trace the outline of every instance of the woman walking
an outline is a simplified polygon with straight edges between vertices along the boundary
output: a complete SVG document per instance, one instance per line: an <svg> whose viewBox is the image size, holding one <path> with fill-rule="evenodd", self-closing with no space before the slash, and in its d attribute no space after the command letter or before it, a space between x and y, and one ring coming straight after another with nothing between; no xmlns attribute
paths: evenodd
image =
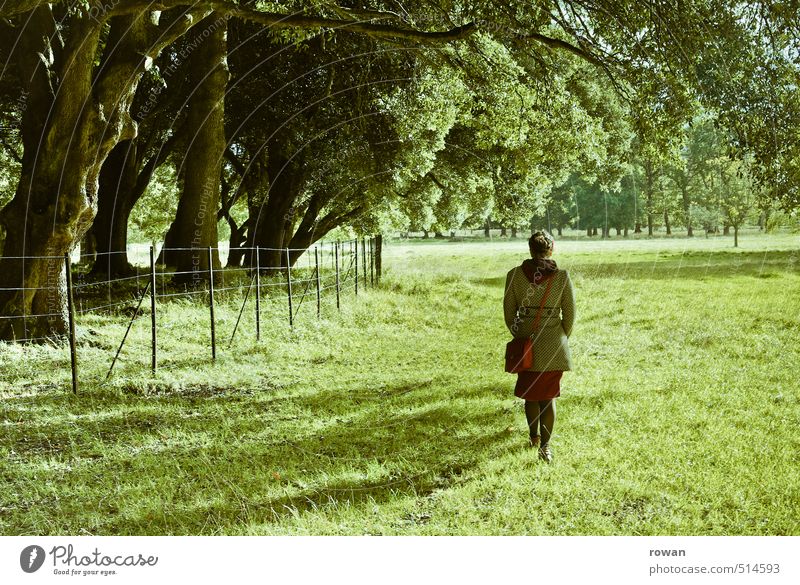
<svg viewBox="0 0 800 585"><path fill-rule="evenodd" d="M509 271L507 275L504 299L504 316L506 324L514 338L532 337L533 343L533 363L530 369L519 372L514 394L525 400L525 410L529 431L530 447L538 447L539 457L549 463L553 457L550 443L555 421L555 398L560 397L560 382L563 372L572 369L568 340L573 327L575 316L575 302L573 286L567 271L558 269L555 261L551 259L554 247L554 239L547 232L537 231L530 237L529 244L531 258ZM534 329L534 320L541 304L538 326Z"/></svg>

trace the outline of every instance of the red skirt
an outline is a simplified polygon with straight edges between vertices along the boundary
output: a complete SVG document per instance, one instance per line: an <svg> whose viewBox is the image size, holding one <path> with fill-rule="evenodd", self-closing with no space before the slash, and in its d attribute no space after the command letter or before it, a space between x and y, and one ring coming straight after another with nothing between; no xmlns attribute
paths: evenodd
<svg viewBox="0 0 800 585"><path fill-rule="evenodd" d="M548 400L560 396L560 380L564 371L523 371L518 373L518 376L514 392L515 396L530 401Z"/></svg>

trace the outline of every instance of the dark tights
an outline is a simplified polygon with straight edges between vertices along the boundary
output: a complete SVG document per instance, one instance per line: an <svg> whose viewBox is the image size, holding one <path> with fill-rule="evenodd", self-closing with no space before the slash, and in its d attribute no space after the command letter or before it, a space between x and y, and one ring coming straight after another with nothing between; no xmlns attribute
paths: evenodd
<svg viewBox="0 0 800 585"><path fill-rule="evenodd" d="M539 435L539 428L541 428L541 446L548 445L553 429L555 420L555 399L550 400L536 401L525 401L525 411L531 439Z"/></svg>

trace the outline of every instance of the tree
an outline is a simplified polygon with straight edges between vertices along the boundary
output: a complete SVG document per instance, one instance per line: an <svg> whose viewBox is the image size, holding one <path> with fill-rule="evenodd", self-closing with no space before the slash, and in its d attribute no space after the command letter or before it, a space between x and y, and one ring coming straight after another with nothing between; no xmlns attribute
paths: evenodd
<svg viewBox="0 0 800 585"><path fill-rule="evenodd" d="M46 334L64 329L62 255L80 241L95 215L101 166L118 143L136 138L137 126L129 112L140 79L162 50L213 13L284 31L335 31L335 40L354 34L400 47L417 49L417 59L468 71L471 63L505 53L526 74L525 84L548 86L561 63L552 56L569 55L599 68L613 87L633 105L646 104L636 122L638 128L670 128L685 120L695 95L721 105L746 83L728 71L743 47L779 36L744 12L737 2L686 2L678 10L656 1L618 3L487 1L468 6L440 0L410 7L401 14L384 11L383 3L366 3L358 9L317 2L313 8L290 0L271 13L259 2L225 0L158 0L152 4L136 0L61 2L25 0L0 6L4 36L0 51L16 71L2 79L4 95L23 89L29 95L22 123L22 169L14 197L0 215L7 234L0 269L0 313L21 317L4 321L0 338ZM339 220L357 209L359 195L351 191L316 196L304 187L303 166L298 164L297 144L284 141L270 146L266 165L270 190L298 194L269 210L263 228L257 219L251 233L278 231L281 241L293 230L304 242L317 223L314 217ZM542 166L540 183L532 184L528 172L542 156L505 143L499 157L506 159L499 173L492 173L498 198L509 211L525 207L548 192L547 177L559 178L559 173ZM781 75L760 74L759 95L769 95L770 84L777 86L781 103L791 104L789 76L781 37L768 62L781 65ZM792 170L793 158L783 153L772 157L764 139L756 143L766 154L754 157L754 168ZM391 189L381 189L377 182L365 192L371 205L405 191L415 178L398 176ZM458 53L429 51L430 46L461 39ZM181 175L185 193L196 192L203 179ZM211 222L203 225L201 241L212 239ZM179 211L181 231L192 214ZM22 317L33 314L56 314L54 319ZM208 139L208 151L218 151L218 140ZM568 116L569 109L564 102L552 105ZM219 187L208 186L215 206ZM200 174L217 174L217 162ZM718 55L720 45L728 49L723 62ZM440 24L420 31L419 22ZM334 194L337 205L321 200ZM498 95L499 102L514 100L511 96ZM192 196L185 205L199 209ZM476 136L493 134L485 126ZM236 157L245 151L230 149ZM22 256L40 256L23 262ZM419 166L408 170L418 176ZM531 95L547 96L546 90ZM753 126L757 117L747 116Z"/></svg>
<svg viewBox="0 0 800 585"><path fill-rule="evenodd" d="M206 277L210 268L208 254L199 248L212 248L212 263L219 268L217 226L217 214L219 205L222 158L226 148L224 116L224 95L228 79L225 18L212 14L201 23L203 34L196 37L197 47L189 57L192 91L188 99L186 127L189 132L185 158L181 161L182 169L178 172L182 177L183 188L175 219L165 237L164 249L161 254L161 262L174 267L180 275L179 279L195 283Z"/></svg>
<svg viewBox="0 0 800 585"><path fill-rule="evenodd" d="M719 190L717 194L720 208L729 224L734 228L734 247L738 247L739 230L745 221L753 212L756 199L747 167L745 162L721 158L714 162L719 175Z"/></svg>
<svg viewBox="0 0 800 585"><path fill-rule="evenodd" d="M140 79L161 51L217 8L237 16L283 28L310 28L341 25L372 35L417 40L427 38L440 41L470 33L471 27L429 35L403 27L375 25L350 18L340 19L311 18L264 13L224 2L177 2L141 3L135 0L120 0L108 6L98 1L66 4L29 0L0 6L3 56L17 67L12 75L4 76L5 92L22 89L28 97L22 120L21 135L22 142L21 173L14 198L0 211L0 224L6 229L3 253L0 264L0 314L19 317L0 323L0 339L38 337L66 331L64 253L72 249L82 238L94 219L100 171L105 159L119 142L135 138L137 127L129 112Z"/></svg>
<svg viewBox="0 0 800 585"><path fill-rule="evenodd" d="M101 165L118 142L135 136L135 126L128 113L138 82L152 57L192 24L185 11L167 11L155 23L144 14L117 16L106 21L90 18L88 7L38 4L31 11L15 20L10 31L7 19L3 33L18 41L19 50L14 54L19 82L29 96L22 120L21 134L23 149L21 174L14 198L0 211L0 221L7 232L0 264L0 313L20 318L0 322L0 339L37 337L66 331L64 254L77 243L92 223Z"/></svg>

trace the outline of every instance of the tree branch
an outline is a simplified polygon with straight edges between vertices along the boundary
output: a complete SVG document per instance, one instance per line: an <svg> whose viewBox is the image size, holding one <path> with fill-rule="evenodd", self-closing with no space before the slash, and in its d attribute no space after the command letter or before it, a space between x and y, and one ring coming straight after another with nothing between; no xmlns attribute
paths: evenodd
<svg viewBox="0 0 800 585"><path fill-rule="evenodd" d="M7 151L10 156L18 163L22 164L22 158L17 151L12 145L8 143L4 137L0 137L0 141Z"/></svg>
<svg viewBox="0 0 800 585"><path fill-rule="evenodd" d="M369 34L376 37L397 38L420 42L446 42L466 37L478 29L475 23L469 23L444 31L423 31L392 25L383 25L352 19L337 19L314 16L290 15L254 10L240 6L221 0L200 0L191 3L187 0L123 0L102 15L103 18L114 16L159 10L165 10L190 4L197 9L207 8L215 11L224 16L231 16L265 25L275 29L310 29L329 28Z"/></svg>
<svg viewBox="0 0 800 585"><path fill-rule="evenodd" d="M224 155L225 159L229 161L240 176L244 177L247 171L246 167L232 151L229 146L225 149Z"/></svg>
<svg viewBox="0 0 800 585"><path fill-rule="evenodd" d="M534 40L550 48L555 49L564 50L578 56L591 64L602 67L604 63L597 57L591 53L566 41L557 38L551 37L538 33L519 33L517 37Z"/></svg>
<svg viewBox="0 0 800 585"><path fill-rule="evenodd" d="M444 190L448 190L446 186L440 182L436 176L432 173L430 171L427 175L440 189Z"/></svg>

